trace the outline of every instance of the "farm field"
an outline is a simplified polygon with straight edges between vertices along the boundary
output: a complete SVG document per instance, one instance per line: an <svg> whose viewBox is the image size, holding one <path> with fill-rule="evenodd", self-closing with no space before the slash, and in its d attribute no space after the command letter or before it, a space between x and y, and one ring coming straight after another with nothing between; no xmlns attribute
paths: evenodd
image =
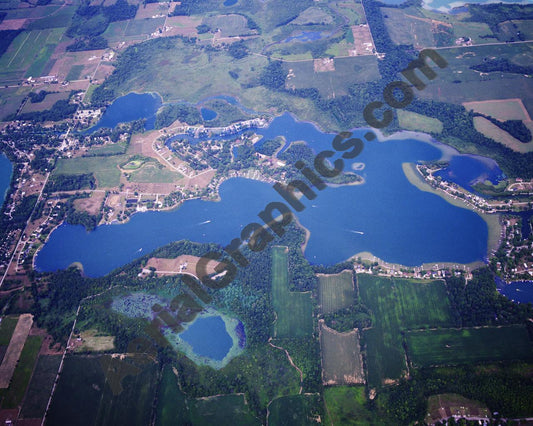
<svg viewBox="0 0 533 426"><path fill-rule="evenodd" d="M360 351L359 338L359 334L356 330L345 333L340 333L333 330L322 324L321 326L320 335L322 358L322 376L324 385L342 385L359 384L365 382L364 375L362 357Z"/></svg>
<svg viewBox="0 0 533 426"><path fill-rule="evenodd" d="M424 367L434 365L446 365L517 359L533 359L533 346L525 326L517 326L493 327L459 329L447 329L407 332L406 337L407 347L411 362L416 367Z"/></svg>
<svg viewBox="0 0 533 426"><path fill-rule="evenodd" d="M61 38L65 28L55 28L49 29L29 31L23 31L13 40L8 49L0 58L0 82L4 84L27 77L39 77L43 69Z"/></svg>
<svg viewBox="0 0 533 426"><path fill-rule="evenodd" d="M151 410L157 384L157 365L147 356L139 354L134 356L128 356L123 360L106 355L96 357L75 355L66 357L61 375L47 416L48 424L53 425L75 424L79 425L110 424L144 425L149 423Z"/></svg>
<svg viewBox="0 0 533 426"><path fill-rule="evenodd" d="M39 336L29 336L26 340L19 359L14 371L11 381L8 388L0 390L0 395L2 398L2 409L11 408L16 408L21 404L37 360L39 351L42 344L43 338Z"/></svg>
<svg viewBox="0 0 533 426"><path fill-rule="evenodd" d="M276 246L272 248L272 302L277 318L274 325L274 337L282 338L285 337L300 337L309 336L313 332L312 305L309 293L290 292L288 280L288 256L286 247Z"/></svg>
<svg viewBox="0 0 533 426"><path fill-rule="evenodd" d="M398 379L406 372L405 352L403 348L401 330L426 327L453 326L451 310L443 281L429 281L398 279L359 274L357 278L360 300L373 312L372 319L372 328L363 332L362 339L367 348L367 379L370 386L374 387L389 383Z"/></svg>
<svg viewBox="0 0 533 426"><path fill-rule="evenodd" d="M61 100L65 100L69 98L69 92L61 92L59 93L51 93L46 95L45 99L41 102L33 103L29 101L25 103L24 107L21 112L23 113L48 110L58 101Z"/></svg>
<svg viewBox="0 0 533 426"><path fill-rule="evenodd" d="M340 425L363 426L376 424L373 413L369 411L365 405L367 401L365 394L365 386L337 386L335 387L328 387L324 389L324 399L327 410L327 414L331 423L335 426Z"/></svg>
<svg viewBox="0 0 533 426"><path fill-rule="evenodd" d="M378 80L380 76L377 64L377 60L374 55L343 58L335 58L333 61L333 67L334 71L316 72L313 60L298 62L286 62L282 65L289 75L287 79L286 86L292 88L315 88L326 98L348 94L350 86L357 83L361 83Z"/></svg>
<svg viewBox="0 0 533 426"><path fill-rule="evenodd" d="M526 143L524 143L515 138L505 131L483 117L474 117L474 125L477 131L515 151L525 153L533 151L533 141ZM530 130L533 130L533 122L529 121L526 125Z"/></svg>
<svg viewBox="0 0 533 426"><path fill-rule="evenodd" d="M425 132L426 133L441 133L443 129L443 124L440 120L410 111L399 109L397 112L399 123L402 128L408 130Z"/></svg>
<svg viewBox="0 0 533 426"><path fill-rule="evenodd" d="M17 366L27 339L28 335L33 323L33 316L30 314L24 314L19 317L8 346L1 363L0 368L0 388L3 389L8 388L11 379Z"/></svg>
<svg viewBox="0 0 533 426"><path fill-rule="evenodd" d="M118 143L109 144L102 146L94 146L90 147L85 156L107 156L112 155L123 154L126 152L127 146L125 142L116 142Z"/></svg>
<svg viewBox="0 0 533 426"><path fill-rule="evenodd" d="M175 183L181 180L184 177L180 173L170 170L158 162L145 162L139 169L132 172L128 177L128 181L139 183Z"/></svg>
<svg viewBox="0 0 533 426"><path fill-rule="evenodd" d="M319 301L322 313L330 313L350 306L355 302L354 280L352 271L345 271L334 275L318 274L319 286Z"/></svg>
<svg viewBox="0 0 533 426"><path fill-rule="evenodd" d="M269 406L269 415L267 420L269 425L276 426L286 425L297 426L320 424L319 417L323 417L323 413L318 412L317 409L322 406L320 394L304 394L302 395L294 395L282 397L273 400Z"/></svg>
<svg viewBox="0 0 533 426"><path fill-rule="evenodd" d="M129 156L125 155L115 155L117 156L99 157L82 157L66 159L59 159L53 172L53 175L64 174L75 174L94 173L99 188L106 188L117 187L120 183L120 171L118 166L128 160Z"/></svg>
<svg viewBox="0 0 533 426"><path fill-rule="evenodd" d="M0 346L7 346L10 341L18 321L18 316L6 316L1 319L0 325Z"/></svg>
<svg viewBox="0 0 533 426"><path fill-rule="evenodd" d="M219 426L235 426L260 425L261 421L252 415L247 405L243 394L236 394L232 395L224 395L194 399L191 405L191 416L192 424L200 426L209 426L215 424Z"/></svg>
<svg viewBox="0 0 533 426"><path fill-rule="evenodd" d="M31 378L20 414L20 418L42 418L45 412L56 375L58 371L62 356L60 355L43 355L38 358L34 373Z"/></svg>

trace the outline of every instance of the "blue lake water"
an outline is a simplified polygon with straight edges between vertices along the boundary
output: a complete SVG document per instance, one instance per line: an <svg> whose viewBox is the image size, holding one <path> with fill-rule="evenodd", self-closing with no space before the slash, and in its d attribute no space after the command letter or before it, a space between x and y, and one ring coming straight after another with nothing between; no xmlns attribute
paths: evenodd
<svg viewBox="0 0 533 426"><path fill-rule="evenodd" d="M87 133L92 133L101 128L114 128L117 124L129 122L141 119L146 119L145 126L145 130L153 130L155 123L156 113L162 103L161 98L156 94L149 93L145 94L129 93L127 95L117 98L106 110L101 118L96 125L87 130Z"/></svg>
<svg viewBox="0 0 533 426"><path fill-rule="evenodd" d="M0 206L5 200L6 193L9 188L13 171L13 167L11 163L7 157L2 153L0 153Z"/></svg>
<svg viewBox="0 0 533 426"><path fill-rule="evenodd" d="M387 261L409 265L419 265L425 262L453 262L466 263L486 258L488 227L477 213L453 206L437 195L421 191L409 183L402 170L402 163L440 159L441 152L436 145L410 139L367 142L361 155L353 162L362 162L367 166L360 173L366 181L361 185L330 187L318 192L314 200L304 200L305 210L297 214L301 224L312 232L305 254L312 263L331 264L342 261L359 252L368 251ZM239 236L242 228L252 222L261 222L257 215L270 201L284 201L269 184L240 178L226 180L220 187L221 202L190 200L172 212L148 212L134 215L128 223L120 225L104 225L89 233L81 226L62 225L52 233L48 241L35 258L36 268L41 271L52 271L65 268L75 261L82 262L87 276L101 276L169 242L184 239L201 242L213 242L225 245ZM323 133L310 123L297 122L291 115L287 114L274 120L268 128L258 130L267 139L282 135L289 141L304 140L316 151L331 148L332 134ZM345 170L351 170L351 162L345 161ZM354 134L361 136L362 130Z"/></svg>
<svg viewBox="0 0 533 426"><path fill-rule="evenodd" d="M192 346L193 350L197 355L209 358L213 360L220 361L227 355L233 344L232 340L226 329L225 321L219 316L212 316L206 317L198 316L184 332L180 333L180 338Z"/></svg>
<svg viewBox="0 0 533 426"><path fill-rule="evenodd" d="M214 111L210 109L206 108L201 108L200 112L203 120L207 121L215 119L217 117L217 113Z"/></svg>
<svg viewBox="0 0 533 426"><path fill-rule="evenodd" d="M533 281L520 281L516 282L512 282L507 285L502 285L498 286L500 293L504 295L508 298L514 301L522 303L533 303Z"/></svg>
<svg viewBox="0 0 533 426"><path fill-rule="evenodd" d="M468 0L463 1L459 0L422 0L425 7L443 12L450 12L454 8L460 7L468 3L471 4L477 4L500 3L500 2L507 3L519 3L526 4L531 3L526 0L521 1L521 0ZM384 3L389 4L399 4L406 0L400 1L396 0L383 0Z"/></svg>
<svg viewBox="0 0 533 426"><path fill-rule="evenodd" d="M471 187L476 183L488 180L494 184L496 184L505 177L502 171L494 160L483 157L472 155L457 155L452 157L447 168L439 171L434 174L444 179L455 183L467 190L480 195Z"/></svg>
<svg viewBox="0 0 533 426"><path fill-rule="evenodd" d="M225 6L231 6L236 4L237 2L237 0L225 0L223 4Z"/></svg>

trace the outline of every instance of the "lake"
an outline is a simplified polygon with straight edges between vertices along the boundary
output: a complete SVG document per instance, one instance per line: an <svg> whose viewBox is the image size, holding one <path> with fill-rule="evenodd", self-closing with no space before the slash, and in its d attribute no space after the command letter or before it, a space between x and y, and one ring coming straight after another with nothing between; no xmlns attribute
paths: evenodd
<svg viewBox="0 0 533 426"><path fill-rule="evenodd" d="M186 330L179 334L180 338L189 344L196 355L208 358L217 361L223 360L233 345L233 341L226 329L226 325L223 319L219 316L198 316L188 327Z"/></svg>
<svg viewBox="0 0 533 426"><path fill-rule="evenodd" d="M0 153L0 193L1 205L5 200L6 194L9 188L12 176L13 168L12 164L6 156L2 153Z"/></svg>
<svg viewBox="0 0 533 426"><path fill-rule="evenodd" d="M454 8L460 7L466 4L477 4L500 3L516 3L527 4L529 1L505 0L470 0L464 1L442 0L423 0L424 7L446 13L451 11ZM389 4L399 4L404 1L390 0L384 0L384 3Z"/></svg>
<svg viewBox="0 0 533 426"><path fill-rule="evenodd" d="M312 232L304 255L313 263L332 265L366 250L385 261L413 266L428 262L450 262L465 263L486 259L488 227L481 217L472 211L453 206L437 195L419 190L409 183L402 170L402 163L440 159L442 153L436 144L413 139L390 139L383 142L366 142L364 151L352 163L365 163L365 169L359 172L366 182L361 185L330 187L318 192L314 200L304 200L305 210L297 214L300 223ZM149 212L133 215L127 224L99 226L94 232L86 232L83 227L64 224L56 229L34 260L38 271L52 271L65 268L77 261L81 262L87 276L101 276L169 242L184 239L200 242L213 242L225 245L240 235L241 229L249 223L259 221L257 215L271 201L284 201L270 184L241 178L231 178L220 186L221 202L190 200L171 212ZM289 140L305 140L316 151L330 148L334 135L323 133L312 124L298 121L288 113L274 120L268 128L257 130L267 138L283 135ZM344 170L351 170L352 162L346 161ZM361 135L364 131L358 130L354 135Z"/></svg>
<svg viewBox="0 0 533 426"><path fill-rule="evenodd" d="M200 112L203 120L207 121L215 119L217 117L217 113L213 110L206 108L201 108Z"/></svg>
<svg viewBox="0 0 533 426"><path fill-rule="evenodd" d="M108 107L96 125L86 130L87 133L93 133L101 128L109 128L113 129L118 123L125 123L141 119L146 119L145 126L146 131L154 128L157 111L161 105L162 101L158 94L149 93L145 94L130 93L118 98Z"/></svg>

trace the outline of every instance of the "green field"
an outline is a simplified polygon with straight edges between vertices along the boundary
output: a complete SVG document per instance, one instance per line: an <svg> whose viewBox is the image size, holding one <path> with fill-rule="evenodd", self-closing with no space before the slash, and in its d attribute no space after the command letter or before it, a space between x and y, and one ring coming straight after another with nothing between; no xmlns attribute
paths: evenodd
<svg viewBox="0 0 533 426"><path fill-rule="evenodd" d="M218 426L236 426L259 425L261 424L260 420L252 415L245 401L244 395L240 394L234 395L226 395L204 398L198 398L192 401L191 408L191 416L192 424L200 426L208 426L216 424Z"/></svg>
<svg viewBox="0 0 533 426"><path fill-rule="evenodd" d="M8 49L0 59L0 81L3 82L30 76L35 77L39 77L44 67L62 36L64 29L62 28L27 31L21 32L13 41Z"/></svg>
<svg viewBox="0 0 533 426"><path fill-rule="evenodd" d="M32 20L28 26L28 29L33 30L45 29L52 28L63 28L63 30L70 25L70 22L75 12L75 7L65 5L47 16L43 16L41 19Z"/></svg>
<svg viewBox="0 0 533 426"><path fill-rule="evenodd" d="M54 382L58 371L62 356L60 355L44 355L39 357L27 391L21 411L21 418L41 418L45 413L52 388Z"/></svg>
<svg viewBox="0 0 533 426"><path fill-rule="evenodd" d="M109 188L118 186L120 183L120 174L119 165L127 161L129 157L125 155L115 155L117 156L99 157L82 157L67 159L59 159L53 172L53 175L64 174L71 174L75 175L87 173L94 173L99 188Z"/></svg>
<svg viewBox="0 0 533 426"><path fill-rule="evenodd" d="M11 339L14 330L17 324L18 320L18 316L7 316L2 318L2 320L0 323L0 345L8 345Z"/></svg>
<svg viewBox="0 0 533 426"><path fill-rule="evenodd" d="M318 274L319 286L319 301L322 313L330 313L351 306L355 301L354 282L353 273L350 271L344 271L338 274L332 275Z"/></svg>
<svg viewBox="0 0 533 426"><path fill-rule="evenodd" d="M157 365L148 356L140 355L126 357L123 361L117 358L113 359L108 355L92 357L82 356L66 356L61 376L47 416L47 424L52 425L74 424L78 425L109 424L145 425L150 423L151 409L157 385Z"/></svg>
<svg viewBox="0 0 533 426"><path fill-rule="evenodd" d="M358 274L357 279L360 299L372 312L372 328L364 331L362 338L367 347L367 360L368 380L369 386L378 386L391 380L397 380L406 372L405 353L401 334L402 330L435 327L453 326L451 310L444 283L440 281L429 281L398 279L394 279L363 274Z"/></svg>
<svg viewBox="0 0 533 426"><path fill-rule="evenodd" d="M162 27L165 21L164 17L157 18L137 19L131 20L126 28L125 32L125 36L133 37L136 36L145 36L155 32L158 27Z"/></svg>
<svg viewBox="0 0 533 426"><path fill-rule="evenodd" d="M188 406L187 397L179 388L177 378L170 365L166 365L163 370L163 373L159 383L157 394L156 419L155 426L164 426L172 424L176 424L180 421L184 422L187 418L190 422L190 416Z"/></svg>
<svg viewBox="0 0 533 426"><path fill-rule="evenodd" d="M277 246L272 248L272 302L277 318L274 327L274 337L282 338L285 337L302 337L311 335L313 331L312 308L311 298L309 293L289 292L288 271L288 256L286 247Z"/></svg>
<svg viewBox="0 0 533 426"><path fill-rule="evenodd" d="M443 124L440 120L410 111L399 109L397 113L400 126L404 129L415 131L419 131L427 133L441 133L443 129Z"/></svg>
<svg viewBox="0 0 533 426"><path fill-rule="evenodd" d="M117 154L124 154L127 148L127 144L124 142L116 142L118 143L109 144L102 146L91 146L87 152L86 156L109 156Z"/></svg>
<svg viewBox="0 0 533 426"><path fill-rule="evenodd" d="M320 395L314 394L306 394L302 395L295 395L278 398L272 401L269 407L269 415L267 420L269 425L276 426L288 425L293 426L315 425L320 424L319 418L323 417L322 403Z"/></svg>
<svg viewBox="0 0 533 426"><path fill-rule="evenodd" d="M324 398L328 416L330 421L333 426L342 426L346 425L355 426L363 426L376 424L373 414L366 406L367 400L365 393L365 388L361 386L350 387L346 386L340 386L336 387L329 387L324 389Z"/></svg>
<svg viewBox="0 0 533 426"><path fill-rule="evenodd" d="M422 367L436 365L450 365L490 361L520 359L533 359L533 346L525 326L516 325L514 326L459 329L446 329L422 331L415 331L406 333L406 340L411 363L416 367Z"/></svg>
<svg viewBox="0 0 533 426"><path fill-rule="evenodd" d="M134 171L129 175L128 180L132 182L145 183L174 183L180 180L184 176L177 172L172 171L166 168L158 162L150 162L148 163L144 163L139 169Z"/></svg>
<svg viewBox="0 0 533 426"><path fill-rule="evenodd" d="M376 80L380 78L379 71L377 65L377 60L375 56L356 56L358 57L338 58L334 59L335 71L321 72L315 72L313 60L298 62L290 62L284 63L284 68L288 74L291 69L293 76L287 79L287 86L297 88L295 89L314 87L325 97L337 96L348 94L350 86L356 83L362 83Z"/></svg>
<svg viewBox="0 0 533 426"><path fill-rule="evenodd" d="M23 399L34 368L43 339L41 336L29 336L26 340L19 359L14 371L9 387L0 391L0 396L2 396L2 408L16 408L21 404Z"/></svg>

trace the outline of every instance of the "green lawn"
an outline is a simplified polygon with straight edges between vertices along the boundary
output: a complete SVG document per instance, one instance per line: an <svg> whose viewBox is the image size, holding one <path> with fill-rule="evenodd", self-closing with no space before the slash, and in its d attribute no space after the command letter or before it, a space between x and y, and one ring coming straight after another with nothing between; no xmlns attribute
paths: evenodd
<svg viewBox="0 0 533 426"><path fill-rule="evenodd" d="M449 365L503 360L522 359L533 359L533 344L529 337L526 327L521 325L512 326L459 329L446 329L410 332L406 334L406 340L411 362L415 367L424 367L434 365Z"/></svg>
<svg viewBox="0 0 533 426"><path fill-rule="evenodd" d="M273 305L277 318L274 327L274 337L282 338L285 337L302 337L311 335L313 331L312 308L310 294L306 293L290 292L288 280L288 256L286 247L277 246L272 248L272 297Z"/></svg>

